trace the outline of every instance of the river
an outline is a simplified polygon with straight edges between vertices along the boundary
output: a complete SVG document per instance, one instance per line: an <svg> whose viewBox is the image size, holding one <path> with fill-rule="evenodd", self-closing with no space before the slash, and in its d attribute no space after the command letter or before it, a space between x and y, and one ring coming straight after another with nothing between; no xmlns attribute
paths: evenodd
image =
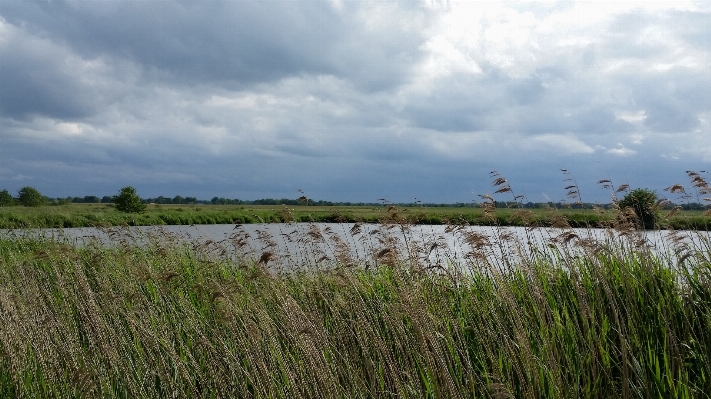
<svg viewBox="0 0 711 399"><path fill-rule="evenodd" d="M160 226L8 230L0 230L0 237L15 237L25 235L40 235L78 246L93 245L188 245L211 256L222 258L259 260L273 268L302 268L306 266L357 265L368 267L398 260L422 267L440 268L473 263L486 264L501 268L510 266L519 259L563 253L573 256L614 247L648 249L661 255L677 258L694 249L708 252L711 247L711 232L682 231L678 232L660 231L623 233L607 229L568 229L509 227L422 225L396 225L337 223L286 223L280 224Z"/></svg>

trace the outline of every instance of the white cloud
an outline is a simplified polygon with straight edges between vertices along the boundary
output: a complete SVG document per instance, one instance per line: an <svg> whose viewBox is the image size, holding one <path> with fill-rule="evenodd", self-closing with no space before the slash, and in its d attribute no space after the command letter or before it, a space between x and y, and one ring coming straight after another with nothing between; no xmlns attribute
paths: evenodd
<svg viewBox="0 0 711 399"><path fill-rule="evenodd" d="M676 154L661 154L661 157L667 159L673 160L675 161L680 159L680 157Z"/></svg>
<svg viewBox="0 0 711 399"><path fill-rule="evenodd" d="M631 143L634 144L639 145L643 144L644 136L643 134L634 134L630 136L631 140Z"/></svg>
<svg viewBox="0 0 711 399"><path fill-rule="evenodd" d="M58 133L70 136L76 136L80 135L84 132L85 128L81 124L75 123L60 122L56 124L56 130Z"/></svg>
<svg viewBox="0 0 711 399"><path fill-rule="evenodd" d="M619 119L629 123L636 123L644 121L646 119L646 115L644 110L640 110L636 111L616 111L615 116Z"/></svg>
<svg viewBox="0 0 711 399"><path fill-rule="evenodd" d="M582 141L570 135L546 134L542 135L538 135L531 138L528 145L524 145L524 147L529 147L541 150L549 150L561 155L580 154L590 154L595 152L595 149L586 144Z"/></svg>
<svg viewBox="0 0 711 399"><path fill-rule="evenodd" d="M636 154L638 152L637 151L630 149L626 147L621 143L618 143L616 147L615 148L607 149L606 152L613 155L624 157L632 156Z"/></svg>

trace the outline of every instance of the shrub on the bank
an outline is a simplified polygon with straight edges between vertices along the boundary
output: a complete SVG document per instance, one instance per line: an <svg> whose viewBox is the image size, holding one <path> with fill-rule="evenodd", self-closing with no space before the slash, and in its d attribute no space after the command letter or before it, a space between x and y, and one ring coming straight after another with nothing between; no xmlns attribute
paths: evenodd
<svg viewBox="0 0 711 399"><path fill-rule="evenodd" d="M130 186L128 186L121 189L119 193L114 199L115 206L118 211L128 213L140 213L144 212L146 208L146 204L143 203L140 197L136 194L136 189Z"/></svg>
<svg viewBox="0 0 711 399"><path fill-rule="evenodd" d="M32 187L27 186L20 189L18 193L18 201L21 205L31 207L35 207L43 205L48 201L42 196L38 190Z"/></svg>
<svg viewBox="0 0 711 399"><path fill-rule="evenodd" d="M634 222L637 228L648 230L656 228L659 217L659 212L657 204L658 197L655 193L647 189L638 188L630 192L621 200L617 204L626 216ZM630 214L631 210L635 214Z"/></svg>
<svg viewBox="0 0 711 399"><path fill-rule="evenodd" d="M14 199L8 191L6 188L5 190L1 191L0 192L0 206L11 206L15 205L15 201Z"/></svg>

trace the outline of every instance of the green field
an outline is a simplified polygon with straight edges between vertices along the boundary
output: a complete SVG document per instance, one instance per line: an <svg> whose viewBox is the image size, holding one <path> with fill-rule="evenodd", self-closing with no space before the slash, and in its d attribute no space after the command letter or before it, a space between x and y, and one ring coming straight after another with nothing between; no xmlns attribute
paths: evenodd
<svg viewBox="0 0 711 399"><path fill-rule="evenodd" d="M546 226L567 224L573 227L608 227L615 219L616 212L610 210L544 209L518 209L498 208L488 217L482 208L456 207L403 207L393 208L386 206L337 206L331 207L309 206L191 205L149 205L146 212L141 214L127 214L116 211L111 204L69 204L58 206L26 207L0 207L0 228L121 226L128 225L175 225L290 222L359 222L376 223L386 220L405 221L409 223L428 224L467 223L473 225L521 226L526 225ZM677 229L711 230L711 217L703 215L702 211L683 211L667 219L662 219L662 226Z"/></svg>
<svg viewBox="0 0 711 399"><path fill-rule="evenodd" d="M536 251L521 259L512 255L490 260L477 255L491 246L511 247L503 234L491 243L474 233L463 238L471 253L466 263L428 263L388 248L372 253L376 264L369 269L349 264L343 253L330 269L316 266L281 273L266 268L272 260L265 253L258 259L225 258L215 245L180 244L167 237L153 237L148 246L73 247L65 243L28 237L0 239L0 397L54 397L149 398L172 397L261 398L710 398L711 380L711 245L707 240L692 248L674 240L658 256L642 247L623 246L620 241L592 242L571 237L550 244L556 250L547 255ZM305 239L319 239L308 232Z"/></svg>

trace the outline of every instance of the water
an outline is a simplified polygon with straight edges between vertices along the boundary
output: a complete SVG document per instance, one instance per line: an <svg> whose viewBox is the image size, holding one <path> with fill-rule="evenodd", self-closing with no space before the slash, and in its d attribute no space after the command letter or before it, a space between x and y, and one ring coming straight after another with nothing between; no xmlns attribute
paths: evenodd
<svg viewBox="0 0 711 399"><path fill-rule="evenodd" d="M95 245L164 245L170 243L185 244L216 257L260 261L272 268L297 268L318 266L355 265L369 267L397 260L428 268L447 268L453 265L480 264L502 268L515 264L517 259L552 255L556 250L574 256L605 247L624 245L678 258L691 248L710 250L711 232L675 232L659 231L624 234L610 230L471 226L442 226L420 225L412 226L344 223L289 223L283 224L155 226L108 228L87 228L8 230L0 231L0 238L25 234L49 237L78 246Z"/></svg>

